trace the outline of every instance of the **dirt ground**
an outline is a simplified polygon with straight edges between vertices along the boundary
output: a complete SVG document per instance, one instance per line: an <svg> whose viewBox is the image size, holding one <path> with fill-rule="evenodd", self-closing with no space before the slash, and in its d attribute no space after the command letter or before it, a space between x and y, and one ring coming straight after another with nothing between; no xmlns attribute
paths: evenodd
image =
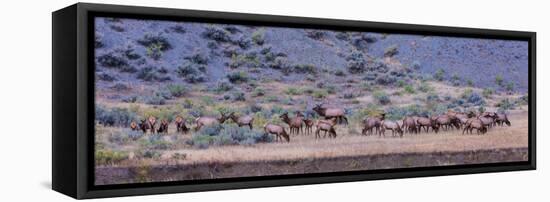
<svg viewBox="0 0 550 202"><path fill-rule="evenodd" d="M509 116L513 126L499 126L492 128L485 135L469 134L462 134L461 130L450 130L437 133L405 134L402 138L393 136L388 132L385 137L371 136L363 136L355 133L361 129L353 125L347 126L339 125L337 131L339 135L336 139L315 139L315 135L292 135L290 143L283 142L277 143L258 144L251 146L223 146L200 149L189 147L165 151L159 160L152 161L132 160L116 166L96 166L96 183L101 184L200 179L206 179L232 177L292 174L315 172L330 172L356 170L452 165L519 161L527 161L528 152L528 120L526 111L516 111ZM186 154L185 159L174 160L170 157L175 153ZM180 171L185 171L183 175Z"/></svg>
<svg viewBox="0 0 550 202"><path fill-rule="evenodd" d="M419 153L453 151L468 151L482 149L518 148L527 147L528 143L528 124L526 111L521 113L511 114L509 118L513 124L511 127L499 126L489 129L488 133L482 135L472 134L462 134L461 130L456 130L441 131L436 134L432 132L416 134L405 134L402 138L392 137L391 132L387 131L385 136L381 137L376 135L364 136L357 134L349 134L349 126L339 125L336 133L341 134L335 139L324 138L315 140L315 134L307 135L292 135L290 143L282 142L278 143L258 144L251 146L225 146L202 149L188 148L184 149L167 151L162 157L169 158L173 152L188 154L186 160L178 163L227 162L235 162L269 160L339 157L376 154L390 154L415 152ZM356 131L360 131L360 127L351 125Z"/></svg>

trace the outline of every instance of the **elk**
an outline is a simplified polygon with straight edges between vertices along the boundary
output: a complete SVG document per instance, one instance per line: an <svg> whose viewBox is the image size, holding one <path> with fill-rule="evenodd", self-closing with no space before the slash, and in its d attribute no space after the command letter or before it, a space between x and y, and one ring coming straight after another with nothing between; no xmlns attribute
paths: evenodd
<svg viewBox="0 0 550 202"><path fill-rule="evenodd" d="M473 129L477 129L477 133L478 135L481 131L481 134L483 134L487 132L487 128L479 118L471 118L470 117L464 126L463 133L463 134L467 131L471 134Z"/></svg>
<svg viewBox="0 0 550 202"><path fill-rule="evenodd" d="M379 128L380 130L381 122L385 119L385 115L384 113L379 116L370 117L364 120L363 122L364 126L362 130L362 134L365 135L372 135L372 129L375 129L376 133L379 134Z"/></svg>
<svg viewBox="0 0 550 202"><path fill-rule="evenodd" d="M395 136L395 133L398 133L400 136L401 138L403 135L403 131L397 122L389 120L383 120L381 123L381 130L379 136L385 135L385 130L391 130L392 132L392 136Z"/></svg>
<svg viewBox="0 0 550 202"><path fill-rule="evenodd" d="M336 119L338 124L344 122L347 126L348 122L347 117L345 117L345 113L344 109L338 108L330 108L320 105L322 104L318 104L312 109L316 112L321 116L325 117L325 119L337 118Z"/></svg>
<svg viewBox="0 0 550 202"><path fill-rule="evenodd" d="M179 116L178 115L175 119L176 128L177 132L186 133L190 130L189 129L186 125L184 120L183 117Z"/></svg>
<svg viewBox="0 0 550 202"><path fill-rule="evenodd" d="M483 114L478 117L478 118L482 123L485 127L490 128L495 124L495 120L497 116L496 113L492 112L484 112Z"/></svg>
<svg viewBox="0 0 550 202"><path fill-rule="evenodd" d="M416 120L419 118L415 116L408 116L403 119L403 123L402 126L403 130L409 133L415 133L415 134L419 132L417 126Z"/></svg>
<svg viewBox="0 0 550 202"><path fill-rule="evenodd" d="M210 117L200 117L195 119L195 125L196 123L195 131L197 131L204 126L208 126L218 124L223 124L228 118L224 113L220 112L221 113L221 117L220 118Z"/></svg>
<svg viewBox="0 0 550 202"><path fill-rule="evenodd" d="M303 117L303 121L305 126L305 131L308 135L309 134L312 132L313 125L316 123L314 121L310 119L304 118L304 115L302 113L298 112L296 114L297 117Z"/></svg>
<svg viewBox="0 0 550 202"><path fill-rule="evenodd" d="M142 122L138 124L140 131L141 129L143 133L146 133L149 128L149 123L148 125L147 120L143 120L139 121Z"/></svg>
<svg viewBox="0 0 550 202"><path fill-rule="evenodd" d="M329 134L329 138L331 137L336 138L337 135L334 127L336 124L336 118L333 118L329 120L318 120L316 126L315 136L316 138L320 138L320 131L324 131L324 135L323 138L326 137L327 131Z"/></svg>
<svg viewBox="0 0 550 202"><path fill-rule="evenodd" d="M283 140L283 137L288 143L290 140L289 135L288 135L283 127L279 125L269 123L265 125L264 126L264 132L268 134L274 134L276 137L276 141Z"/></svg>
<svg viewBox="0 0 550 202"><path fill-rule="evenodd" d="M508 118L506 114L504 113L496 113L497 117L496 115L496 120L495 120L497 125L502 126L504 126L505 123L507 126L511 126L511 123Z"/></svg>
<svg viewBox="0 0 550 202"><path fill-rule="evenodd" d="M234 114L236 113L232 112L228 117L229 118L234 122L240 127L245 126L249 126L249 127L252 131L253 127L253 123L254 119L253 117L249 115L240 117Z"/></svg>
<svg viewBox="0 0 550 202"><path fill-rule="evenodd" d="M280 116L281 120L284 122L289 125L290 130L290 134L294 134L292 133L295 132L298 134L299 134L302 127L303 118L299 116L296 116L292 118L292 119L288 117L288 113L285 112L285 113Z"/></svg>
<svg viewBox="0 0 550 202"><path fill-rule="evenodd" d="M417 120L417 125L419 130L422 130L420 129L425 128L425 131L428 132L430 127L431 127L434 132L437 133L439 129L439 125L435 124L435 123L432 119L424 117L419 117Z"/></svg>
<svg viewBox="0 0 550 202"><path fill-rule="evenodd" d="M468 115L464 113L456 113L455 115L454 113L454 117L456 117L458 121L459 125L459 127L465 125L468 119Z"/></svg>
<svg viewBox="0 0 550 202"><path fill-rule="evenodd" d="M130 124L130 127L132 131L136 131L139 130L138 124L134 121L133 120Z"/></svg>
<svg viewBox="0 0 550 202"><path fill-rule="evenodd" d="M148 126L151 132L151 133L155 133L156 117L152 116L150 116L150 118L149 116L147 120L148 122Z"/></svg>
<svg viewBox="0 0 550 202"><path fill-rule="evenodd" d="M451 128L455 127L455 128L459 129L460 126L458 118L457 118L453 116L445 115L442 115L435 117L435 124L439 125L440 126L444 126L444 127L446 131L449 127Z"/></svg>
<svg viewBox="0 0 550 202"><path fill-rule="evenodd" d="M168 131L169 121L165 119L163 119L160 123L158 130L157 128L157 133L164 133L164 134L168 133Z"/></svg>

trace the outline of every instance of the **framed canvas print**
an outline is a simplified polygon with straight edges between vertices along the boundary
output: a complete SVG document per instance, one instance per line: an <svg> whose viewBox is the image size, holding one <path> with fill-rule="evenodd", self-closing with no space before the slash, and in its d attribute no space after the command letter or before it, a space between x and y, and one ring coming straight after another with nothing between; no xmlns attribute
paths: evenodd
<svg viewBox="0 0 550 202"><path fill-rule="evenodd" d="M124 6L79 3L53 13L53 189L76 198L87 198L245 188L458 174L527 170L535 169L535 32L524 32L356 21Z"/></svg>

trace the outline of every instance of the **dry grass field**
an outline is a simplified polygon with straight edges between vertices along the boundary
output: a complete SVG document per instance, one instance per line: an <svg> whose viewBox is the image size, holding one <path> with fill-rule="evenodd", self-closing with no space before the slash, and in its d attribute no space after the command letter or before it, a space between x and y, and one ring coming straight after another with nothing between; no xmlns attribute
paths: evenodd
<svg viewBox="0 0 550 202"><path fill-rule="evenodd" d="M515 111L510 114L512 127L498 126L490 129L488 133L482 135L472 134L462 134L461 130L452 130L415 134L406 134L401 138L392 136L390 132L381 137L376 135L365 136L355 133L361 129L353 123L348 126L338 125L337 133L340 135L335 139L324 138L315 140L314 134L306 135L292 135L290 143L283 142L261 143L248 146L239 145L227 146L213 146L206 149L199 149L185 144L191 137L187 135L170 134L162 137L166 142L173 142L171 149L160 150L157 158L136 158L132 151L140 147L139 141L119 147L129 153L129 158L115 164L96 166L96 183L101 184L181 180L223 178L243 176L243 171L248 176L254 176L327 172L395 168L454 165L527 160L528 132L527 111ZM115 127L110 130L120 130Z"/></svg>

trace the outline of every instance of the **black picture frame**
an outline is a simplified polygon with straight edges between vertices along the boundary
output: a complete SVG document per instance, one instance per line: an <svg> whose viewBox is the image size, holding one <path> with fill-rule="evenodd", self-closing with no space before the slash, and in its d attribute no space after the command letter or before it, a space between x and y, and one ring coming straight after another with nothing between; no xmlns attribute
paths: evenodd
<svg viewBox="0 0 550 202"><path fill-rule="evenodd" d="M52 76L53 97L52 112L52 189L77 199L137 195L186 192L312 184L432 176L527 170L536 170L536 32L526 32L405 24L326 19L219 12L158 8L78 3L52 13ZM525 162L498 163L418 168L405 168L395 169L279 176L249 177L181 182L161 182L138 184L105 185L97 186L93 184L94 179L93 156L94 129L93 125L94 115L94 82L93 19L98 16L152 19L257 25L344 30L370 31L392 33L500 39L507 39L529 41L529 104L528 108L529 118L529 160Z"/></svg>

